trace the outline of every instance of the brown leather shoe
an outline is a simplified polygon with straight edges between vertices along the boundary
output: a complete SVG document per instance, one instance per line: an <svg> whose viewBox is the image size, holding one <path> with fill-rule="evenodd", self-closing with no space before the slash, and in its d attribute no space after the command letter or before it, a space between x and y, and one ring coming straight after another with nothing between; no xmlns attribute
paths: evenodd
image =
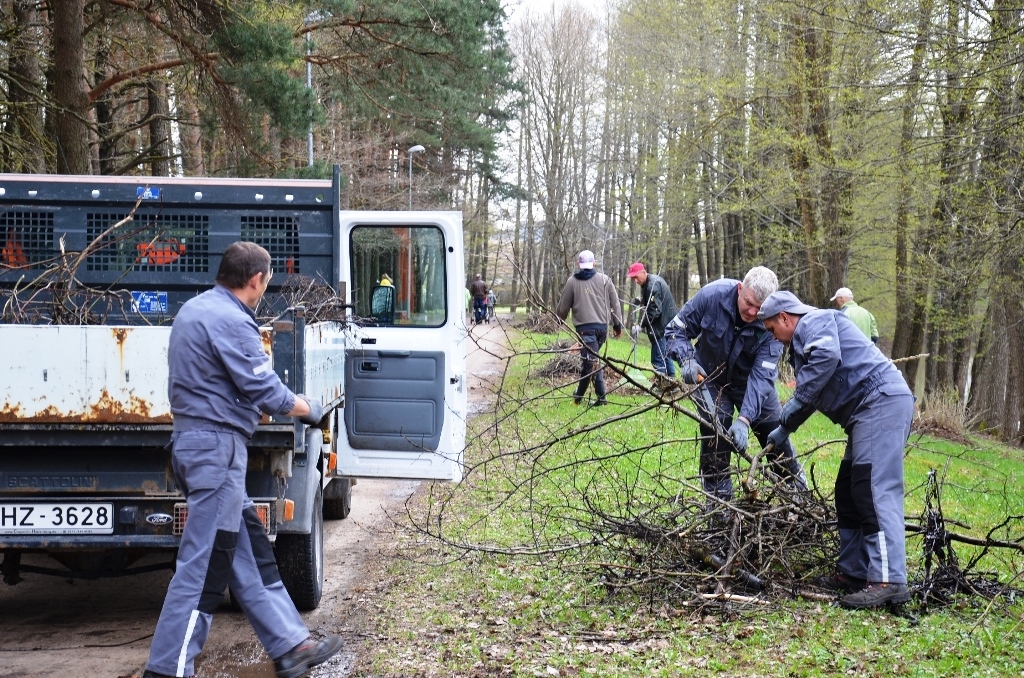
<svg viewBox="0 0 1024 678"><path fill-rule="evenodd" d="M342 639L336 635L331 635L318 642L308 639L280 657L274 660L274 664L277 678L298 678L308 672L310 668L322 664L336 654L342 648Z"/></svg>
<svg viewBox="0 0 1024 678"><path fill-rule="evenodd" d="M897 604L909 602L911 598L911 594L906 584L894 583L883 583L871 582L862 590L842 597L839 602L844 607L854 609L863 609L879 607L888 604Z"/></svg>
<svg viewBox="0 0 1024 678"><path fill-rule="evenodd" d="M846 594L858 592L865 588L867 583L866 580L850 576L836 570L832 574L819 576L813 580L812 584L816 587L837 594Z"/></svg>

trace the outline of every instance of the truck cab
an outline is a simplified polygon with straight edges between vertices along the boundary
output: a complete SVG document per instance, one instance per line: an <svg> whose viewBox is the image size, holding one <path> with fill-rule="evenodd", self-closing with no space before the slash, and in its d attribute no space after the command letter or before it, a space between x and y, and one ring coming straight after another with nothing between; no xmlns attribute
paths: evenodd
<svg viewBox="0 0 1024 678"><path fill-rule="evenodd" d="M296 180L0 175L0 290L4 311L0 328L0 506L0 546L3 578L10 585L28 573L89 577L134 573L142 556L157 552L169 567L187 516L187 507L173 477L168 446L174 423L167 395L167 347L174 315L188 299L212 287L224 248L238 240L254 241L270 252L274 275L257 312L272 367L289 388L319 401L327 414L319 426L309 427L290 417L264 417L250 442L246 484L274 545L283 580L300 610L317 607L323 586L323 520L347 517L356 479L381 477L455 481L461 479L466 417L464 286L461 214L454 212L361 212L340 210L340 171L330 180ZM50 554L63 568L24 565L21 555L29 552Z"/></svg>

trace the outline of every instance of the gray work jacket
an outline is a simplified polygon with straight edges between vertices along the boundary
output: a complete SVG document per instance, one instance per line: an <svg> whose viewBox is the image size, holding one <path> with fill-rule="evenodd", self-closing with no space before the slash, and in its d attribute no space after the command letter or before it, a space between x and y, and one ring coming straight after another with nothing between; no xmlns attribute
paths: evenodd
<svg viewBox="0 0 1024 678"><path fill-rule="evenodd" d="M229 426L249 438L255 431L262 413L284 415L294 408L295 396L281 381L272 368L270 358L265 352L253 311L247 307L227 288L218 285L184 303L173 322L168 352L169 381L168 386L171 408L177 430L187 421L189 428L196 428L194 420L204 420Z"/></svg>
<svg viewBox="0 0 1024 678"><path fill-rule="evenodd" d="M790 351L790 359L796 374L796 389L794 394L801 402L812 405L834 422L845 427L862 400L872 389L884 386L888 395L911 394L900 372L841 310L818 309L800 317L793 334Z"/></svg>

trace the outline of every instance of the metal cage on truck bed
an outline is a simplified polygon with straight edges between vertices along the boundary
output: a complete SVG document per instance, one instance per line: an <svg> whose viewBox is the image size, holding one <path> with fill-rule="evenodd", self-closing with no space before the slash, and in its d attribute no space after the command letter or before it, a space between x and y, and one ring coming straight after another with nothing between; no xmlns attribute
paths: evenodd
<svg viewBox="0 0 1024 678"><path fill-rule="evenodd" d="M6 303L3 322L39 324L64 323L69 317L86 324L167 324L186 300L211 286L225 248L237 240L253 241L269 251L275 273L267 298L279 291L291 275L315 280L339 291L338 209L340 174L336 167L334 180L202 179L132 177L66 177L43 175L0 175L0 291Z"/></svg>

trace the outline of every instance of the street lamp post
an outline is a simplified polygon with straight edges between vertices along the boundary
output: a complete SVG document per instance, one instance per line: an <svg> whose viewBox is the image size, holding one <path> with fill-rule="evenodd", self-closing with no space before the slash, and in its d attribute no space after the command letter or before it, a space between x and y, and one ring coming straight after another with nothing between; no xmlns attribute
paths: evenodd
<svg viewBox="0 0 1024 678"><path fill-rule="evenodd" d="M425 150L424 146L420 145L416 145L408 149L407 154L408 154L409 176L409 210L413 210L413 195L412 172L412 157L414 154L424 152Z"/></svg>
<svg viewBox="0 0 1024 678"><path fill-rule="evenodd" d="M311 32L307 31L305 36L306 54L306 87L312 94L312 76L311 53ZM308 166L312 167L314 163L313 113L312 108L312 103L310 103L308 130ZM311 20L315 21L315 13L306 17L308 23Z"/></svg>

